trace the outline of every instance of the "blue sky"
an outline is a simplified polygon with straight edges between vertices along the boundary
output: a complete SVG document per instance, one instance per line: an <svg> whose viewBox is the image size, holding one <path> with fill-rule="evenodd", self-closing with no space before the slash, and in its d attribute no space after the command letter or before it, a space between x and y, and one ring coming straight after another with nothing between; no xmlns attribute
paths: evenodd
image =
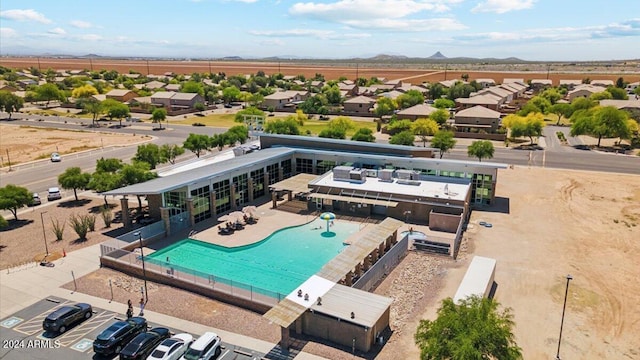
<svg viewBox="0 0 640 360"><path fill-rule="evenodd" d="M383 54L427 57L438 51L449 57L516 57L527 60L552 61L578 61L640 58L640 0L578 1L532 0L199 0L135 0L83 1L69 0L55 1L3 0L0 4L0 54L54 54L157 57L196 58L235 56L247 57L292 56L307 58L334 58L367 57Z"/></svg>

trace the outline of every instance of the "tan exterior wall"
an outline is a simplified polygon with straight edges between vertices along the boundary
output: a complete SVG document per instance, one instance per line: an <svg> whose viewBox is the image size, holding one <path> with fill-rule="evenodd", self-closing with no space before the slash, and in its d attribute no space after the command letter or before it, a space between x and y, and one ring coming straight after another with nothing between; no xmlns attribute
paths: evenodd
<svg viewBox="0 0 640 360"><path fill-rule="evenodd" d="M353 113L362 114L360 113L368 114L370 113L369 109L373 106L372 104L358 103L344 103L343 111L346 113Z"/></svg>
<svg viewBox="0 0 640 360"><path fill-rule="evenodd" d="M374 327L370 329L366 329L361 326L350 323L346 321L339 321L338 319L309 311L305 312L302 316L302 333L308 335L324 339L351 348L355 338L355 348L360 351L369 352L375 341L375 335L388 326L390 309L389 307L383 314Z"/></svg>
<svg viewBox="0 0 640 360"><path fill-rule="evenodd" d="M159 219L161 218L161 214L160 209L162 206L162 195L158 194L149 194L151 195L147 195L147 200L149 211L149 216L153 218Z"/></svg>
<svg viewBox="0 0 640 360"><path fill-rule="evenodd" d="M462 219L461 215L456 215L440 213L436 212L432 210L429 215L429 229L436 231L441 231L453 233L456 233L459 224Z"/></svg>

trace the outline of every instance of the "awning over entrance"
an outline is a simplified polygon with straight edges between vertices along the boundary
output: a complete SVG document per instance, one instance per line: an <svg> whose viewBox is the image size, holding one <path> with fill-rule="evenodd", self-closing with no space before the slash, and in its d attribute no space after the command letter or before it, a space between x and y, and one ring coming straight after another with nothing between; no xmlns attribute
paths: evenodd
<svg viewBox="0 0 640 360"><path fill-rule="evenodd" d="M306 196L313 198L334 200L347 202L350 203L356 203L363 204L378 205L390 207L396 207L399 203L394 201L388 200L383 199L385 198L377 199L365 198L327 194L311 193Z"/></svg>
<svg viewBox="0 0 640 360"><path fill-rule="evenodd" d="M291 191L295 193L305 193L311 191L308 186L309 182L313 180L318 177L318 175L302 173L268 186L274 191Z"/></svg>

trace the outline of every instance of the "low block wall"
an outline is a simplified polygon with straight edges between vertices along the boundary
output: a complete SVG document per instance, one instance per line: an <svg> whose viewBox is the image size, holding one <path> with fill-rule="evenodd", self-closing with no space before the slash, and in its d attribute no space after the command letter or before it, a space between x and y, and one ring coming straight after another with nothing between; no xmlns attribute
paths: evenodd
<svg viewBox="0 0 640 360"><path fill-rule="evenodd" d="M429 215L429 229L436 231L442 231L452 233L456 233L459 225L460 221L462 221L461 215L455 215L435 212L431 211Z"/></svg>

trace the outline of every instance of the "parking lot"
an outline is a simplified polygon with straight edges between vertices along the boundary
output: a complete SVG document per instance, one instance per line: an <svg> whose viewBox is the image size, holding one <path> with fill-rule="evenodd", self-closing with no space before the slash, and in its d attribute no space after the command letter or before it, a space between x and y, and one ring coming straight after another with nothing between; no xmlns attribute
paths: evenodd
<svg viewBox="0 0 640 360"><path fill-rule="evenodd" d="M93 353L92 344L97 335L114 322L125 318L124 312L121 314L93 307L93 316L87 320L69 329L62 335L49 334L43 330L42 325L44 319L49 313L62 306L75 303L65 299L54 297L48 297L0 321L0 359L7 360L40 359L67 359L71 360L90 359L105 359ZM260 359L265 355L248 349L237 347L228 343L223 342L222 352L219 359L224 360L238 359L239 360ZM179 333L183 331L169 327L172 333ZM165 326L160 324L149 323L148 327ZM201 334L191 334L196 338Z"/></svg>

